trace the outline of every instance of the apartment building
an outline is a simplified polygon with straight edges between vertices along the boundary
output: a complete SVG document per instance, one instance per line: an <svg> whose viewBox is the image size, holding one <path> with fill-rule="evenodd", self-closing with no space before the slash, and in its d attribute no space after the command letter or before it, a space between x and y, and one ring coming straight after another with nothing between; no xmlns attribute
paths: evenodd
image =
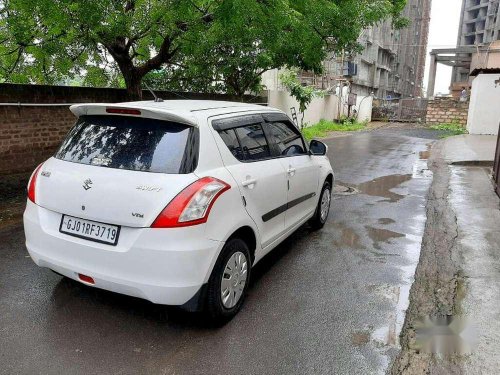
<svg viewBox="0 0 500 375"><path fill-rule="evenodd" d="M423 83L429 28L431 5L431 0L408 0L403 15L411 21L408 27L398 30L393 29L390 19L364 30L357 40L363 48L362 52L353 56L348 56L340 54L330 56L324 63L322 76L309 72L302 72L301 77L303 83L313 85L323 89L334 88L344 82L350 82L352 92L362 96L373 94L378 98L399 98L418 97L422 96Z"/></svg>
<svg viewBox="0 0 500 375"><path fill-rule="evenodd" d="M461 46L465 46L487 44L493 41L500 39L500 27L499 6L500 0L463 0L462 9L457 45Z"/></svg>
<svg viewBox="0 0 500 375"><path fill-rule="evenodd" d="M457 47L476 46L483 46L500 39L500 0L462 0L462 9L457 41ZM452 87L454 83L468 82L469 78L469 67L457 67L453 69L452 82Z"/></svg>
<svg viewBox="0 0 500 375"><path fill-rule="evenodd" d="M352 76L352 91L363 95L372 92L379 98L421 97L422 93L430 18L431 0L408 0L403 15L411 21L408 27L398 30L393 29L391 22L387 21L365 30L359 38L359 42L365 47L362 53L354 58L354 63L358 66L357 75Z"/></svg>
<svg viewBox="0 0 500 375"><path fill-rule="evenodd" d="M431 5L432 0L408 0L403 15L411 21L408 27L398 30L394 29L390 20L385 21L364 30L357 40L363 48L361 53L351 56L344 54L333 54L323 62L323 74L303 71L300 77L303 84L312 85L324 90L335 91L336 87L341 86L347 81L351 86L351 92L364 96L372 94L377 98L398 98L421 97L422 93L429 28ZM263 83L269 90L277 90L281 89L279 82L279 71L270 71L263 75Z"/></svg>

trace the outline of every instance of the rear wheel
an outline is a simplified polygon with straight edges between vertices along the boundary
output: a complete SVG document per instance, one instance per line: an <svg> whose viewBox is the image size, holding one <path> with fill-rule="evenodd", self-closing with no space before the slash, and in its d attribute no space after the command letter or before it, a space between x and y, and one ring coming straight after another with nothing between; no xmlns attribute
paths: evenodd
<svg viewBox="0 0 500 375"><path fill-rule="evenodd" d="M331 187L329 182L325 180L321 193L316 210L314 215L309 222L310 226L315 230L321 229L323 227L327 220L330 209L331 201Z"/></svg>
<svg viewBox="0 0 500 375"><path fill-rule="evenodd" d="M249 249L245 242L240 239L231 239L225 244L216 263L208 284L207 303L207 311L210 318L217 323L222 323L229 320L236 315L242 306L249 283L251 267Z"/></svg>

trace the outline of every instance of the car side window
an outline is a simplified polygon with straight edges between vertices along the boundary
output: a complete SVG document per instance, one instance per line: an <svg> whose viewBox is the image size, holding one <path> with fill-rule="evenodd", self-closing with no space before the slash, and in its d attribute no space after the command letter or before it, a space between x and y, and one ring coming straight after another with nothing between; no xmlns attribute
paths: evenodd
<svg viewBox="0 0 500 375"><path fill-rule="evenodd" d="M245 160L245 156L239 142L234 129L229 129L225 130L219 131L219 134L226 145L231 152L237 159L241 161Z"/></svg>
<svg viewBox="0 0 500 375"><path fill-rule="evenodd" d="M239 121L234 119L230 119L227 121L231 121L230 128L224 127L221 128L220 124L214 126L215 128L230 151L238 160L242 162L263 160L271 157L271 153L269 145L261 123L254 123L248 122L244 125L238 124Z"/></svg>
<svg viewBox="0 0 500 375"><path fill-rule="evenodd" d="M306 154L307 152L303 139L296 128L290 123L286 121L274 121L267 124L269 131L273 137L273 142L280 156L293 156Z"/></svg>
<svg viewBox="0 0 500 375"><path fill-rule="evenodd" d="M270 149L261 124L254 124L250 125L235 128L235 133L238 139L244 154L245 160L250 161L262 160L271 157Z"/></svg>

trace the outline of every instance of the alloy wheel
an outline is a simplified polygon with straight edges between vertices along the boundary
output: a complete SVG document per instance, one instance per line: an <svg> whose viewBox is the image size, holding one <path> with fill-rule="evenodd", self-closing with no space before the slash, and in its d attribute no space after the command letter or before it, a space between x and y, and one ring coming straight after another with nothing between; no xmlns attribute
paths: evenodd
<svg viewBox="0 0 500 375"><path fill-rule="evenodd" d="M321 199L320 213L321 221L325 222L328 216L331 200L331 194L329 189L324 189Z"/></svg>
<svg viewBox="0 0 500 375"><path fill-rule="evenodd" d="M229 259L225 266L221 282L221 298L223 306L228 309L233 308L238 302L242 296L245 288L248 274L248 262L246 256L241 252L235 252Z"/></svg>

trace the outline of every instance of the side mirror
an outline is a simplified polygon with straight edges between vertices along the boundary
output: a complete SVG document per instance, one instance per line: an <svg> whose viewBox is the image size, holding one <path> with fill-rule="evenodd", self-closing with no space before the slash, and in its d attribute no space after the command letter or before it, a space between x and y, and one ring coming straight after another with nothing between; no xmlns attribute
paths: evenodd
<svg viewBox="0 0 500 375"><path fill-rule="evenodd" d="M326 154L328 150L328 146L325 144L319 141L315 140L311 140L309 147L309 153L312 155L321 156L326 155Z"/></svg>

